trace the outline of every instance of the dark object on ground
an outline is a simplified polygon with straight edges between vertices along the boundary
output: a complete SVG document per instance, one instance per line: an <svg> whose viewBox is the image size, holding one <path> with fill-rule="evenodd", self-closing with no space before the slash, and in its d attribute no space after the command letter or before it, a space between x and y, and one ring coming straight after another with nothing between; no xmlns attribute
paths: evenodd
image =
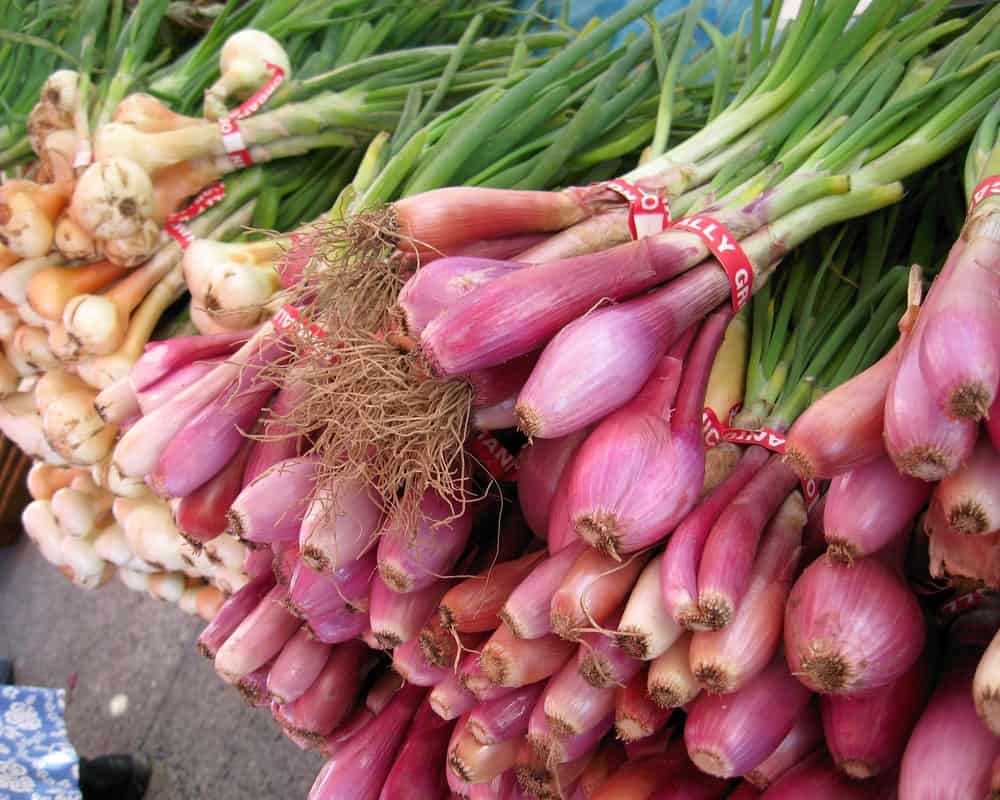
<svg viewBox="0 0 1000 800"><path fill-rule="evenodd" d="M150 781L152 770L151 762L145 755L138 754L117 754L107 755L92 759L81 758L79 772L81 792L84 800L140 800L144 797Z"/></svg>

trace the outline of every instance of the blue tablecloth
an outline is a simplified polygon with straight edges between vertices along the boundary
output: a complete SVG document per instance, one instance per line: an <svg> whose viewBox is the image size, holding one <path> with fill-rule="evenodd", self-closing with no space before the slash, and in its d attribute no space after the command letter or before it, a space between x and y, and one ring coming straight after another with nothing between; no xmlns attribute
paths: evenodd
<svg viewBox="0 0 1000 800"><path fill-rule="evenodd" d="M751 0L705 0L702 12L703 17L726 33L735 31L743 14L752 6ZM606 18L627 4L627 0L571 0L570 9L570 23L575 27L580 27L593 17ZM686 7L689 0L661 0L656 9L656 15L661 18ZM547 0L547 9L550 13L558 14L561 7L561 0ZM643 30L643 22L636 22L624 30ZM531 0L520 0L520 4L525 7L532 5ZM702 43L708 43L705 38Z"/></svg>
<svg viewBox="0 0 1000 800"><path fill-rule="evenodd" d="M68 739L64 718L65 694L62 690L0 685L0 797L4 800L81 800L78 777L79 759Z"/></svg>

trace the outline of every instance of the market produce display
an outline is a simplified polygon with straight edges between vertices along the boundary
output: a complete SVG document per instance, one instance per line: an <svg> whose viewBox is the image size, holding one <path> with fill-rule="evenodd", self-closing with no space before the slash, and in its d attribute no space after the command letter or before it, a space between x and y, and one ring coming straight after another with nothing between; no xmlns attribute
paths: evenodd
<svg viewBox="0 0 1000 800"><path fill-rule="evenodd" d="M327 756L309 800L471 797L665 800L766 797L989 800L1000 790L1000 240L1000 7L935 0L803 0L794 11L755 0L735 31L713 26L701 1L657 18L657 0L635 0L579 27L564 13L503 2L229 2L218 5L87 1L66 25L45 3L11 4L0 51L4 64L0 204L0 430L34 459L23 527L45 557L83 589L114 577L209 621L197 643L219 675L299 746Z"/></svg>

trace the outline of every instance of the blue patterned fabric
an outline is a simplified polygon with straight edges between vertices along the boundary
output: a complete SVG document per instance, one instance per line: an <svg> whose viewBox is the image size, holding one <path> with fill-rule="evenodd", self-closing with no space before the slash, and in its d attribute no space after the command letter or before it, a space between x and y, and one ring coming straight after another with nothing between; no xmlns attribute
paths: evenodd
<svg viewBox="0 0 1000 800"><path fill-rule="evenodd" d="M0 686L0 797L4 800L81 800L78 777L79 759L68 739L64 718L65 694L60 690L15 686Z"/></svg>
<svg viewBox="0 0 1000 800"><path fill-rule="evenodd" d="M705 0L702 12L704 18L727 34L736 31L742 17L752 6L752 0ZM570 24L578 28L594 17L606 18L628 4L626 0L570 0ZM657 18L662 18L688 6L688 0L661 0L656 9ZM546 6L551 13L558 14L562 0L548 0ZM636 22L623 30L628 31L639 31L644 29L644 23ZM533 5L533 0L520 0L520 6L525 7ZM707 44L707 37L699 30L699 41L703 44Z"/></svg>

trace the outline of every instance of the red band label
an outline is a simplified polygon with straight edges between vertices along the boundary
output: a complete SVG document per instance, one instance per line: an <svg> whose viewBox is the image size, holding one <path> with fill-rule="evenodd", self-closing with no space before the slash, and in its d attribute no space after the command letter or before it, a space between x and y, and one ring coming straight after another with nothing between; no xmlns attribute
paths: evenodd
<svg viewBox="0 0 1000 800"><path fill-rule="evenodd" d="M633 240L637 240L660 233L670 226L670 213L669 202L657 193L651 193L624 179L618 179L606 183L607 187L621 196L629 202L628 224Z"/></svg>
<svg viewBox="0 0 1000 800"><path fill-rule="evenodd" d="M293 331L299 336L311 342L317 343L328 335L325 330L314 324L306 325L302 320L301 312L292 305L285 305L274 314L271 321L276 331L281 333Z"/></svg>
<svg viewBox="0 0 1000 800"><path fill-rule="evenodd" d="M245 143L238 121L254 114L272 97L285 79L285 72L280 66L265 62L271 74L267 81L246 100L225 117L219 120L219 129L224 150L234 167L238 169L251 166L253 159Z"/></svg>
<svg viewBox="0 0 1000 800"><path fill-rule="evenodd" d="M706 407L703 411L703 438L706 448L712 448L723 442L727 442L742 445L755 445L783 456L786 452L787 438L782 434L769 428L762 428L758 430L733 428L720 422L712 410ZM800 481L800 487L807 509L811 509L819 497L819 485L815 480L809 479Z"/></svg>
<svg viewBox="0 0 1000 800"><path fill-rule="evenodd" d="M961 614L974 608L980 605L985 597L985 593L981 590L977 589L961 595L942 605L938 611L939 618L943 621L949 621L957 617Z"/></svg>
<svg viewBox="0 0 1000 800"><path fill-rule="evenodd" d="M701 238L723 267L730 281L732 306L734 311L738 311L750 300L753 278L753 269L750 261L738 240L720 221L706 215L693 215L676 221L673 226L695 234Z"/></svg>
<svg viewBox="0 0 1000 800"><path fill-rule="evenodd" d="M188 228L185 223L194 219L225 198L225 186L220 181L201 191L187 207L168 216L164 229L185 251L194 240L194 236Z"/></svg>
<svg viewBox="0 0 1000 800"><path fill-rule="evenodd" d="M972 195L970 203L969 216L977 206L989 197L1000 196L1000 175L995 175L986 178L978 184Z"/></svg>
<svg viewBox="0 0 1000 800"><path fill-rule="evenodd" d="M517 476L517 459L497 438L487 431L478 431L469 441L467 445L468 450L495 480L502 481L514 481Z"/></svg>

